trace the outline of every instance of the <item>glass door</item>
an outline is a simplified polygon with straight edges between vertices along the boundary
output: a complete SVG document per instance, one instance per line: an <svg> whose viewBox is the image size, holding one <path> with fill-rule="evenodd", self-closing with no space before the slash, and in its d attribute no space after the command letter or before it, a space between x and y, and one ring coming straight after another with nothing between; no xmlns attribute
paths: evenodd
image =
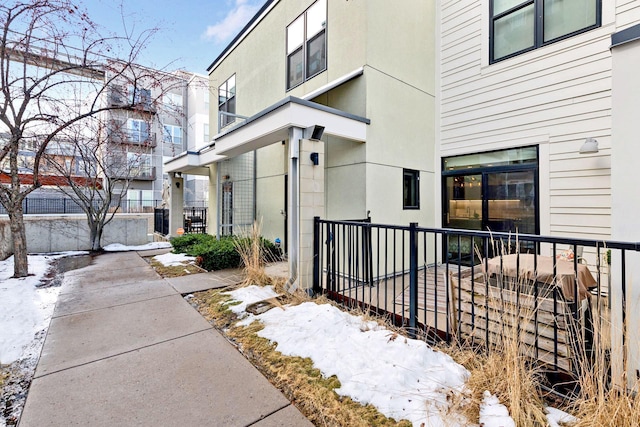
<svg viewBox="0 0 640 427"><path fill-rule="evenodd" d="M472 175L452 176L446 177L446 198L444 227L449 228L476 230L483 230L484 221L482 173ZM465 264L470 264L475 257L475 249L471 238L467 236L451 236L446 246L447 257L453 261L460 260Z"/></svg>

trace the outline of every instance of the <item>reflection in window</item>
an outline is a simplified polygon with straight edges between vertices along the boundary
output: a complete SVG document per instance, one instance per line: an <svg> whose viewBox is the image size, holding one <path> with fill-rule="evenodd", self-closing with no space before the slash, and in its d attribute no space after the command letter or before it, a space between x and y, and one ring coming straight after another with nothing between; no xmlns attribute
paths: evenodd
<svg viewBox="0 0 640 427"><path fill-rule="evenodd" d="M490 37L491 41L491 62L507 58L581 32L587 31L600 26L601 18L601 0L492 0L491 7Z"/></svg>
<svg viewBox="0 0 640 427"><path fill-rule="evenodd" d="M287 89L291 89L326 69L326 13L327 7L326 0L318 0L287 27Z"/></svg>
<svg viewBox="0 0 640 427"><path fill-rule="evenodd" d="M236 92L236 83L235 74L234 74L218 88L218 109L219 113L220 127L227 126L235 121L236 107L236 100L235 96Z"/></svg>

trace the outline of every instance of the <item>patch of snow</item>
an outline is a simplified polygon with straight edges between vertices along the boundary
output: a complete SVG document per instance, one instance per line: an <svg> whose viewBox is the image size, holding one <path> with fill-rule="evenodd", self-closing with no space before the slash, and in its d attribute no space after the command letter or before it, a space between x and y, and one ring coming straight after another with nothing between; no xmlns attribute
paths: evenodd
<svg viewBox="0 0 640 427"><path fill-rule="evenodd" d="M153 259L161 263L166 267L173 266L178 266L187 263L192 263L195 261L195 257L182 254L167 253L160 255L154 256Z"/></svg>
<svg viewBox="0 0 640 427"><path fill-rule="evenodd" d="M245 313L246 307L256 302L276 297L278 296L271 286L263 287L252 285L251 286L243 287L227 293L224 293L231 295L233 299L226 304L237 302L240 304L230 305L229 308L232 312L241 315L238 317L243 317L250 314L249 313Z"/></svg>
<svg viewBox="0 0 640 427"><path fill-rule="evenodd" d="M547 420L549 427L560 427L561 425L565 425L569 426L578 422L578 418L563 411L552 407L545 408Z"/></svg>
<svg viewBox="0 0 640 427"><path fill-rule="evenodd" d="M0 364L9 375L6 379L0 394L0 427L10 424L15 425L23 408L29 386L36 367L60 288L54 286L40 287L53 262L60 258L89 253L82 251L71 251L52 254L28 255L28 266L31 276L23 278L13 278L13 256L0 262Z"/></svg>
<svg viewBox="0 0 640 427"><path fill-rule="evenodd" d="M257 334L278 344L276 349L286 355L310 358L325 377L337 376L342 386L335 392L363 404L372 404L383 414L396 420L410 420L414 426L457 426L468 425L467 420L460 414L445 413L449 408L448 398L452 394L463 394L469 374L467 370L445 354L432 349L423 341L404 338L372 321L342 311L331 305L309 302L294 306L277 307L257 316L251 316L241 323L247 324L254 320L260 320L266 327ZM252 286L229 292L233 298L244 303L230 308L237 312L243 312L242 307L265 298Z"/></svg>
<svg viewBox="0 0 640 427"><path fill-rule="evenodd" d="M170 242L152 242L143 245L133 246L129 246L117 243L111 244L104 247L103 246L103 250L109 252L134 251L140 251L158 249L171 248L172 246Z"/></svg>
<svg viewBox="0 0 640 427"><path fill-rule="evenodd" d="M23 357L24 350L31 342L37 332L47 328L60 290L60 287L38 287L54 260L67 256L80 254L85 252L64 252L55 254L39 255L29 255L28 260L30 276L23 278L12 278L13 272L13 255L0 263L0 364L9 364Z"/></svg>
<svg viewBox="0 0 640 427"><path fill-rule="evenodd" d="M510 416L507 407L499 402L499 399L488 391L484 391L483 396L483 401L480 406L480 425L484 427L516 427L514 420Z"/></svg>

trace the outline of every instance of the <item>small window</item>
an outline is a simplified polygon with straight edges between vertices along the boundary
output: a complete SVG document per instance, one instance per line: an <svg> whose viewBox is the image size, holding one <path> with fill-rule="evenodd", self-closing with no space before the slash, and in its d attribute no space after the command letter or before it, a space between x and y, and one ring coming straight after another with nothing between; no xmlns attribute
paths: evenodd
<svg viewBox="0 0 640 427"><path fill-rule="evenodd" d="M149 124L143 120L133 119L127 119L127 135L132 142L139 143L143 143L150 139Z"/></svg>
<svg viewBox="0 0 640 427"><path fill-rule="evenodd" d="M208 143L209 141L209 125L210 124L207 123L203 124L203 141L204 143Z"/></svg>
<svg viewBox="0 0 640 427"><path fill-rule="evenodd" d="M420 209L419 191L419 171L415 170L407 169L403 169L403 209Z"/></svg>
<svg viewBox="0 0 640 427"><path fill-rule="evenodd" d="M178 145L182 145L182 128L178 126L168 125L163 125L163 142L168 143L176 144Z"/></svg>
<svg viewBox="0 0 640 427"><path fill-rule="evenodd" d="M234 122L235 121L236 107L236 100L235 96L236 92L236 87L235 74L234 74L218 88L218 106L220 127L224 127Z"/></svg>
<svg viewBox="0 0 640 427"><path fill-rule="evenodd" d="M182 95L173 93L167 93L163 95L163 103L165 107L171 110L178 111L182 110L183 104L183 99Z"/></svg>
<svg viewBox="0 0 640 427"><path fill-rule="evenodd" d="M490 24L491 54L491 62L502 60L519 54L601 26L601 0L491 0L491 20Z"/></svg>
<svg viewBox="0 0 640 427"><path fill-rule="evenodd" d="M326 26L327 4L326 0L318 0L288 26L286 31L287 39L287 89L293 88L323 71L327 69L326 52Z"/></svg>

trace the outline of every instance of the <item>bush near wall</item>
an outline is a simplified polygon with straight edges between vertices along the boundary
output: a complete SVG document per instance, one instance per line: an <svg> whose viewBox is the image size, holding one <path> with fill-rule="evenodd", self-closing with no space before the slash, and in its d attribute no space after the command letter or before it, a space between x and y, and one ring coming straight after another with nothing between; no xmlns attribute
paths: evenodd
<svg viewBox="0 0 640 427"><path fill-rule="evenodd" d="M174 253L184 253L190 256L194 256L198 261L199 266L209 271L242 267L242 259L236 248L235 242L239 240L248 240L250 238L238 237L234 236L217 239L214 236L206 234L186 234L179 237L175 237L171 239ZM278 248L270 241L261 237L261 242L264 258L268 262L280 260L281 257Z"/></svg>

